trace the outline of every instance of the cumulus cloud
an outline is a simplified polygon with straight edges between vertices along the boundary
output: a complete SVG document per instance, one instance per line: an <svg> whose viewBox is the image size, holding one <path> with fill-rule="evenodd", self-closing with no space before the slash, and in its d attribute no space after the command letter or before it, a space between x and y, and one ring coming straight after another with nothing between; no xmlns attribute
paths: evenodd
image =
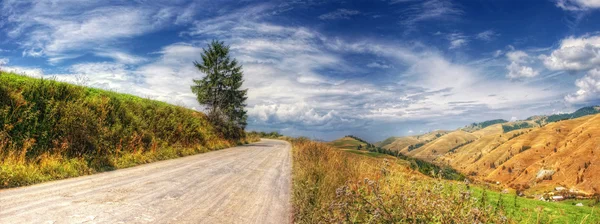
<svg viewBox="0 0 600 224"><path fill-rule="evenodd" d="M551 70L557 70L580 71L586 70L600 66L600 36L592 36L586 35L581 37L569 37L562 40L559 48L553 51L549 56L545 55L540 55L539 57L547 68Z"/></svg>
<svg viewBox="0 0 600 224"><path fill-rule="evenodd" d="M600 95L600 69L596 68L589 71L585 76L581 78L576 80L575 85L579 88L577 92L570 94L565 97L565 100L570 103L581 103L590 100L598 99Z"/></svg>
<svg viewBox="0 0 600 224"><path fill-rule="evenodd" d="M585 76L576 80L575 85L579 89L575 92L564 97L565 101L569 103L581 103L599 98L600 88L600 36L585 35L580 37L571 36L561 40L560 46L556 49L552 51L550 55L540 55L539 57L547 68L551 70L559 71L582 72L587 71Z"/></svg>
<svg viewBox="0 0 600 224"><path fill-rule="evenodd" d="M336 11L328 12L330 13L323 14L319 16L319 19L324 20L328 20L345 19L349 19L353 16L355 16L361 14L361 12L356 10L342 9L337 9Z"/></svg>
<svg viewBox="0 0 600 224"><path fill-rule="evenodd" d="M581 11L600 8L600 0L557 0L556 2L556 6L563 9L563 10L572 11Z"/></svg>
<svg viewBox="0 0 600 224"><path fill-rule="evenodd" d="M511 79L530 78L537 76L540 72L525 64L529 64L530 57L525 51L511 51L505 54L510 63L506 68L508 71L507 77Z"/></svg>
<svg viewBox="0 0 600 224"><path fill-rule="evenodd" d="M331 110L319 113L315 109L310 107L307 103L301 102L302 103L288 104L264 104L256 105L248 109L248 114L252 117L256 118L259 122L282 124L302 124L312 126L320 126L331 125L335 122L341 122L342 120L337 116L337 112L335 110Z"/></svg>

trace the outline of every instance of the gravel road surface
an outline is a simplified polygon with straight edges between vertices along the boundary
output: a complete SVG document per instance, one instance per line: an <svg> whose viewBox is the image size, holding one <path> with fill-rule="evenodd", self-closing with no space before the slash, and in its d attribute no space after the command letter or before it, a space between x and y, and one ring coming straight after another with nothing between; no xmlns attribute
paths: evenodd
<svg viewBox="0 0 600 224"><path fill-rule="evenodd" d="M125 169L19 188L0 190L0 223L290 223L291 211L290 199L291 183L291 147L288 142L264 139L257 143L176 159L157 162Z"/></svg>

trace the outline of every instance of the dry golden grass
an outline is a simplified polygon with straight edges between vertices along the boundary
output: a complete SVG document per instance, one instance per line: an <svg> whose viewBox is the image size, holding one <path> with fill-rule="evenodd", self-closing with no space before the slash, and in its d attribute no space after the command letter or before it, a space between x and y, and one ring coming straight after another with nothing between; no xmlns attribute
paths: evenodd
<svg viewBox="0 0 600 224"><path fill-rule="evenodd" d="M522 129L500 134L492 134L484 136L472 143L464 146L451 153L445 155L438 161L448 164L464 173L469 174L478 179L493 182L499 182L508 187L521 189L528 188L530 193L537 193L550 190L557 186L563 186L569 188L574 188L589 193L600 193L600 155L600 115L591 115L575 119L551 123L539 128ZM544 178L537 177L544 170L555 173Z"/></svg>
<svg viewBox="0 0 600 224"><path fill-rule="evenodd" d="M471 133L473 134L479 138L490 135L502 134L503 132L502 124L495 124L482 129L476 131Z"/></svg>
<svg viewBox="0 0 600 224"><path fill-rule="evenodd" d="M508 223L513 222L503 214L502 209L495 207L488 201L475 199L467 185L458 183L429 178L393 160L383 160L345 152L334 148L330 144L312 142L308 139L290 139L293 145L293 193L294 219L296 223L474 223Z"/></svg>
<svg viewBox="0 0 600 224"><path fill-rule="evenodd" d="M413 136L409 136L405 137L399 137L394 140L391 144L384 145L382 148L391 150L396 151L400 151L405 150L411 145L415 145L421 142L422 142L415 137Z"/></svg>
<svg viewBox="0 0 600 224"><path fill-rule="evenodd" d="M500 165L501 160L497 160L497 166L486 178L490 180L497 180L512 186L521 185L529 185L532 189L547 190L559 185L564 187L578 189L590 193L600 193L600 156L600 115L592 115L576 119L552 123L541 128L537 128L528 133L508 141L496 150L510 154L507 160ZM541 170L551 170L556 173L545 180L536 177Z"/></svg>
<svg viewBox="0 0 600 224"><path fill-rule="evenodd" d="M405 154L409 151L409 146L413 145L421 144L425 144L434 140L450 132L450 131L441 130L437 130L424 134L420 135L400 137L396 137L392 142L388 144L380 145L379 147L395 151L399 151Z"/></svg>
<svg viewBox="0 0 600 224"><path fill-rule="evenodd" d="M459 146L476 140L478 137L471 133L459 130L444 135L430 142L419 148L409 152L406 155L417 158L423 159L427 161L433 161L437 158L447 153L451 150Z"/></svg>

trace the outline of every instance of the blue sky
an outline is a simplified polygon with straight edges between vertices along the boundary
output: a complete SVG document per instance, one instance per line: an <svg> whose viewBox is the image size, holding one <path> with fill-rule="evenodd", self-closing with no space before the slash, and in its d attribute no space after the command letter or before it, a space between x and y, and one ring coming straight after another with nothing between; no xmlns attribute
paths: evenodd
<svg viewBox="0 0 600 224"><path fill-rule="evenodd" d="M600 0L475 1L422 0L321 1L313 0L275 1L168 1L0 0L0 69L41 77L53 77L60 80L146 97L201 110L189 88L192 79L204 76L194 69L192 62L200 59L201 50L212 39L222 40L231 46L233 55L243 64L246 81L244 85L249 89L249 130L277 130L288 135L299 135L328 140L352 133L373 141L392 136L413 135L437 129L453 129L474 122L492 119L524 119L531 115L570 112L581 106L600 104Z"/></svg>

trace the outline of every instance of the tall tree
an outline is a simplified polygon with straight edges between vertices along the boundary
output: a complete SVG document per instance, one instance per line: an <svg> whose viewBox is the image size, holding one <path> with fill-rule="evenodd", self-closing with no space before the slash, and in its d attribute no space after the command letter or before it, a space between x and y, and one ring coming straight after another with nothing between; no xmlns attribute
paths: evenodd
<svg viewBox="0 0 600 224"><path fill-rule="evenodd" d="M203 62L193 62L196 68L206 75L206 76L199 80L194 79L194 84L191 88L193 92L197 95L198 102L206 107L210 121L228 137L234 138L238 138L243 135L243 131L247 124L247 117L245 109L247 96L247 89L241 89L243 82L243 76L242 67L235 59L231 59L229 52L230 47L219 41L213 40L203 51L201 57Z"/></svg>

